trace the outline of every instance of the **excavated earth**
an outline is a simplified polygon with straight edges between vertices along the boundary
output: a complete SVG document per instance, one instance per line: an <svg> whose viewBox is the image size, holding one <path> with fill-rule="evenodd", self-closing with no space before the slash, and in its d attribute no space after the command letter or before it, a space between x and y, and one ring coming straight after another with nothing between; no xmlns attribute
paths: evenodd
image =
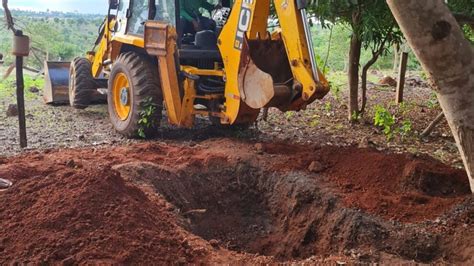
<svg viewBox="0 0 474 266"><path fill-rule="evenodd" d="M470 193L467 177L463 171L451 168L429 157L418 157L408 154L389 154L370 149L345 147L245 142L227 139L214 139L191 145L153 142L104 149L90 148L83 149L38 151L13 157L0 159L0 177L12 181L14 186L0 192L0 264L21 263L105 264L124 263L144 264L159 263L309 263L334 262L338 264L360 262L405 263L409 262L474 264L474 198Z"/></svg>

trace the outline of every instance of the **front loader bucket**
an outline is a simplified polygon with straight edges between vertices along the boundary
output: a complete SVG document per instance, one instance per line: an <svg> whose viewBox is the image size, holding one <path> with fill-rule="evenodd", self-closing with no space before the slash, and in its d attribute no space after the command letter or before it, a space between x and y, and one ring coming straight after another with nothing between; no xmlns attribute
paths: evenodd
<svg viewBox="0 0 474 266"><path fill-rule="evenodd" d="M69 74L70 62L57 62L45 61L45 79L44 92L43 96L44 100L47 104L69 104Z"/></svg>

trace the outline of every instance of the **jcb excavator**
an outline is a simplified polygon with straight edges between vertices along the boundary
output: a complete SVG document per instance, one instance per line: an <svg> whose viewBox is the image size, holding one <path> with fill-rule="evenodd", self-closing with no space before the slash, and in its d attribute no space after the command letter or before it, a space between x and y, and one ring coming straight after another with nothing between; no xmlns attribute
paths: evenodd
<svg viewBox="0 0 474 266"><path fill-rule="evenodd" d="M190 34L177 34L181 32L180 17L180 0L109 0L109 13L101 28L96 47L83 58L77 58L70 65L69 74L60 73L65 64L47 61L46 98L48 102L63 101L68 98L71 105L77 108L85 108L99 96L98 89L107 87L106 93L111 122L118 132L130 137L137 136L140 127L146 122L148 135L152 135L157 130L162 114L163 102L170 125L192 128L196 115L208 116L213 122L223 125L248 125L256 120L262 108L275 107L282 111L301 110L314 101L325 96L329 90L328 82L317 67L306 10L307 0L272 0L278 19L279 29L271 33L267 32L271 4L271 0L251 0L221 1L222 6L212 17L217 26L215 30L205 30ZM65 97L66 88L69 95Z"/></svg>

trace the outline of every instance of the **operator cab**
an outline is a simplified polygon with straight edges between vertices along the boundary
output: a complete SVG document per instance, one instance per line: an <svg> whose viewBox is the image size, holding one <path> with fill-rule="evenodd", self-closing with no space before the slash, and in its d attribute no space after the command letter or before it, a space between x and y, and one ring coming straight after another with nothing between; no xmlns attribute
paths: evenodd
<svg viewBox="0 0 474 266"><path fill-rule="evenodd" d="M179 0L121 0L118 2L117 25L115 32L123 34L127 34L143 36L145 27L146 20L163 21L176 27L178 32L180 32L180 15ZM194 34L183 34L178 37L179 58L183 64L194 65L205 68L213 68L213 61L222 61L221 56L217 46L217 39L230 14L232 0L222 0L222 8L212 12L212 14L208 14L215 23L217 28L214 31L210 30L199 31ZM203 59L209 62L208 66L201 65Z"/></svg>
<svg viewBox="0 0 474 266"><path fill-rule="evenodd" d="M228 0L225 0L220 2L222 3L222 8L214 10L211 14L206 14L209 18L213 20L216 26L214 30L204 30L191 34L192 33L181 34L178 41L179 51L179 55L182 64L189 65L193 65L203 69L210 69L214 68L214 62L221 62L222 60L217 44L218 37L230 15L232 1ZM183 27L183 25L179 25L180 20L179 7L177 7L178 13L177 18L178 32L180 32L179 28ZM179 0L175 2L179 4Z"/></svg>

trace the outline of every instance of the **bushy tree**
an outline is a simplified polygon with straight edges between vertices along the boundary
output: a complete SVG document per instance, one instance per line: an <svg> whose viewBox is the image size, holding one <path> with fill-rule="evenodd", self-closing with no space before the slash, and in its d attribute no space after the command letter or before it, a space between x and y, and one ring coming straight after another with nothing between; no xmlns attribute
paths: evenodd
<svg viewBox="0 0 474 266"><path fill-rule="evenodd" d="M348 76L349 84L349 119L352 120L356 119L361 111L363 112L366 104L366 91L367 71L377 60L380 56L387 52L387 47L391 47L393 44L400 43L402 39L401 34L385 0L320 0L318 1L313 1L310 7L310 11L317 15L324 26L336 23L342 23L350 26L352 30L349 58ZM362 75L362 108L359 109L359 81L361 52L362 48L369 49L372 51L372 58L364 64Z"/></svg>

